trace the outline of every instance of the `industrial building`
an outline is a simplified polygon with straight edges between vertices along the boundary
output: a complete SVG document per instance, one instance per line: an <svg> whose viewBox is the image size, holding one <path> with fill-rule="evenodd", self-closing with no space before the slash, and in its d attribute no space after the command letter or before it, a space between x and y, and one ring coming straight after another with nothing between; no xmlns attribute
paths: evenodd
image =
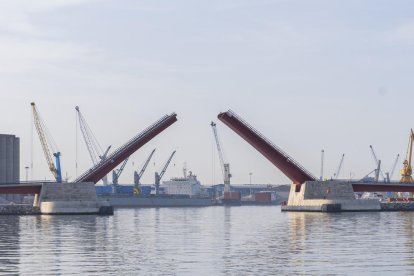
<svg viewBox="0 0 414 276"><path fill-rule="evenodd" d="M20 180L20 139L14 135L0 134L0 184L14 183L18 183ZM10 201L14 201L18 202L22 199L20 195L12 195L0 195L0 204L4 204Z"/></svg>
<svg viewBox="0 0 414 276"><path fill-rule="evenodd" d="M20 180L20 139L14 135L0 134L0 184L9 183L18 183Z"/></svg>
<svg viewBox="0 0 414 276"><path fill-rule="evenodd" d="M200 181L198 181L196 175L194 175L190 172L189 176L178 178L172 178L171 180L163 182L162 187L164 187L166 193L172 195L187 195L191 197L196 196L206 195L206 193L202 188Z"/></svg>

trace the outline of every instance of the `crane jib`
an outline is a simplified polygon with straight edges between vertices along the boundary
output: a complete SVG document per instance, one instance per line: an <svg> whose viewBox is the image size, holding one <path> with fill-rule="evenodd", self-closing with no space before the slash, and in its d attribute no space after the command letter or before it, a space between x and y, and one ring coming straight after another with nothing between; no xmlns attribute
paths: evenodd
<svg viewBox="0 0 414 276"><path fill-rule="evenodd" d="M37 131L41 144L49 169L53 175L57 182L62 182L61 168L60 161L60 152L57 152L52 155L50 150L49 147L50 142L48 142L48 140L46 136L45 124L44 123L41 119L34 102L31 103L33 116L33 121ZM53 161L53 156L55 156L56 160L56 166Z"/></svg>

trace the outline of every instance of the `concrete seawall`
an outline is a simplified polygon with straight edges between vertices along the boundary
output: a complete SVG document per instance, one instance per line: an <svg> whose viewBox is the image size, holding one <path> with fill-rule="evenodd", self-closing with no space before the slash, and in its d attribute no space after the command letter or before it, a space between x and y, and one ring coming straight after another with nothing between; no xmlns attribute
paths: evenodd
<svg viewBox="0 0 414 276"><path fill-rule="evenodd" d="M407 203L405 202L392 202L388 203L381 203L381 210L384 211L414 211L414 202Z"/></svg>
<svg viewBox="0 0 414 276"><path fill-rule="evenodd" d="M39 215L41 214L40 209L41 208L30 205L0 205L0 215Z"/></svg>

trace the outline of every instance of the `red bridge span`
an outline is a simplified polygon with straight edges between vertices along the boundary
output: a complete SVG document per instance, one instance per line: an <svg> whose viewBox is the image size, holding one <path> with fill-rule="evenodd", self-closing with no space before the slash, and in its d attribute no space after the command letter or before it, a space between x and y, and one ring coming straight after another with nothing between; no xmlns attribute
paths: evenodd
<svg viewBox="0 0 414 276"><path fill-rule="evenodd" d="M90 182L97 183L101 178L109 173L128 157L147 143L170 126L177 121L177 113L172 113L172 114L164 116L135 136L117 150L107 157L108 158L89 169L76 179L74 182ZM42 187L42 183L30 183L16 184L12 183L7 185L0 185L0 194L39 194Z"/></svg>
<svg viewBox="0 0 414 276"><path fill-rule="evenodd" d="M245 121L232 110L218 114L218 119L226 125L257 150L291 180L295 185L300 185L307 181L315 181L318 179L313 175L284 151L278 147L257 130ZM351 181L353 186L354 192L414 192L414 185L401 183L366 183L357 181L353 182Z"/></svg>

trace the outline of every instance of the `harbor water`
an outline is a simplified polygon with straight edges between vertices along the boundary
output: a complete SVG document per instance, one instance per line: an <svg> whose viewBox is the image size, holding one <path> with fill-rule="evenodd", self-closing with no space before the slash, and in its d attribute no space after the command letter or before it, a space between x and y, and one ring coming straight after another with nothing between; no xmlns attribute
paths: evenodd
<svg viewBox="0 0 414 276"><path fill-rule="evenodd" d="M160 208L118 209L113 216L0 216L0 274L45 275L252 275L414 275L414 212L298 213L280 212L280 206L246 206L228 207L216 206L197 208Z"/></svg>

